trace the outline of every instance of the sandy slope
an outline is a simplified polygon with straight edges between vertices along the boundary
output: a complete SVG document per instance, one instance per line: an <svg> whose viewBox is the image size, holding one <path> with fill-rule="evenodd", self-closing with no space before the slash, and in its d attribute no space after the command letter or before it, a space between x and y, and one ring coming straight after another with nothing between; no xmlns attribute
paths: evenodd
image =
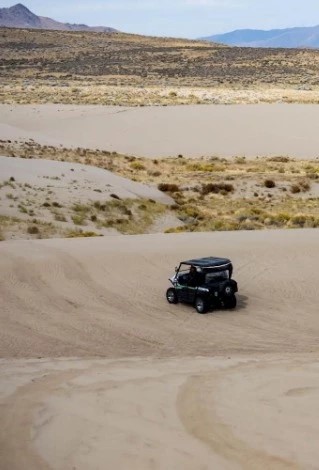
<svg viewBox="0 0 319 470"><path fill-rule="evenodd" d="M317 468L319 452L317 444L318 427L318 364L316 355L290 355L243 357L193 358L163 360L137 359L109 360L56 360L0 362L0 370L2 378L1 413L0 443L2 448L1 468L5 470L30 468L35 469L128 469L203 469L272 469Z"/></svg>
<svg viewBox="0 0 319 470"><path fill-rule="evenodd" d="M0 431L1 469L43 468L66 469L93 469L130 468L134 469L289 468L318 468L318 337L319 329L318 306L319 301L318 282L319 230L166 235L156 235L89 240L60 240L4 242L0 245L0 352L1 356L0 419L3 424ZM239 308L232 312L216 311L201 317L188 306L169 306L163 295L174 266L180 259L207 254L229 256L234 260L236 278L240 285ZM61 359L24 359L57 356Z"/></svg>
<svg viewBox="0 0 319 470"><path fill-rule="evenodd" d="M280 154L306 158L318 158L319 137L318 128L319 109L317 105L272 104L274 105L215 105L131 108L106 106L38 105L0 105L0 139L33 139L40 143L56 145L96 148L141 156L155 157L182 154L186 156L217 155L225 156L240 155L250 156Z"/></svg>
<svg viewBox="0 0 319 470"><path fill-rule="evenodd" d="M14 177L16 183L26 184L35 188L38 192L39 199L44 199L43 191L47 191L48 187L51 192L51 198L58 200L61 204L81 202L83 204L87 201L106 200L110 199L110 195L114 193L122 198L152 198L157 201L168 204L172 204L174 200L153 186L135 182L117 175L107 170L92 166L73 163L45 160L40 160L6 157L0 156L0 183ZM6 203L5 199L1 204L1 208ZM23 196L23 192L19 195Z"/></svg>
<svg viewBox="0 0 319 470"><path fill-rule="evenodd" d="M319 230L299 230L293 231L277 231L165 235L119 236L110 239L74 240L61 239L36 241L4 242L0 243L0 296L3 301L0 320L0 353L1 357L68 356L80 356L97 355L109 357L152 355L213 355L219 353L239 352L312 351L317 345L319 327L318 306L319 297L318 280ZM227 256L234 260L236 277L240 285L239 308L233 312L218 312L205 316L199 316L190 308L182 306L169 306L164 297L168 277L172 275L174 267L180 259L209 254Z"/></svg>

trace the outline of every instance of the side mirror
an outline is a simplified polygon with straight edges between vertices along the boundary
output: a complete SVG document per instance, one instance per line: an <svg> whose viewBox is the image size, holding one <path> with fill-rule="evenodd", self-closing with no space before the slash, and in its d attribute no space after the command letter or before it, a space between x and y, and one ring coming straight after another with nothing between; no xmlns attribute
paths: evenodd
<svg viewBox="0 0 319 470"><path fill-rule="evenodd" d="M176 273L178 271L178 267L176 265L175 270Z"/></svg>

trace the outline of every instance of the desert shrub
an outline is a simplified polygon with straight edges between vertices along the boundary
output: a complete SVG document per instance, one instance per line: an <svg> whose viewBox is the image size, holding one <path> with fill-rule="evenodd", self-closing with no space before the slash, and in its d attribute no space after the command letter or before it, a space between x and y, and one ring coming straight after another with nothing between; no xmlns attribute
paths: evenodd
<svg viewBox="0 0 319 470"><path fill-rule="evenodd" d="M67 221L66 217L62 214L58 213L55 213L54 217L56 221L65 222Z"/></svg>
<svg viewBox="0 0 319 470"><path fill-rule="evenodd" d="M185 215L187 217L196 218L200 215L200 211L196 207L190 206L185 206L184 208L183 206L182 214L184 217L185 219Z"/></svg>
<svg viewBox="0 0 319 470"><path fill-rule="evenodd" d="M299 227L304 227L307 221L307 217L303 215L296 215L291 218L291 220L292 224Z"/></svg>
<svg viewBox="0 0 319 470"><path fill-rule="evenodd" d="M273 216L278 222L282 224L286 224L290 219L291 218L290 214L286 213L280 213L275 216Z"/></svg>
<svg viewBox="0 0 319 470"><path fill-rule="evenodd" d="M72 206L72 210L78 213L87 213L90 209L87 205L79 204L75 204Z"/></svg>
<svg viewBox="0 0 319 470"><path fill-rule="evenodd" d="M30 234L39 234L39 228L37 226L33 225L34 226L29 226L27 229L27 233Z"/></svg>
<svg viewBox="0 0 319 470"><path fill-rule="evenodd" d="M62 205L59 203L55 201L53 203L52 201L52 206L58 208L62 208Z"/></svg>
<svg viewBox="0 0 319 470"><path fill-rule="evenodd" d="M178 227L173 227L165 230L164 234L180 233L189 231L187 226L176 226Z"/></svg>
<svg viewBox="0 0 319 470"><path fill-rule="evenodd" d="M41 205L44 207L51 207L51 204L49 202L45 202Z"/></svg>
<svg viewBox="0 0 319 470"><path fill-rule="evenodd" d="M290 159L289 157L281 156L273 156L275 157L271 157L267 160L273 162L285 163L287 163L291 160Z"/></svg>
<svg viewBox="0 0 319 470"><path fill-rule="evenodd" d="M234 187L232 184L226 183L209 183L204 185L203 185L201 189L201 194L203 195L207 195L211 193L219 194L218 193L226 194L234 191Z"/></svg>
<svg viewBox="0 0 319 470"><path fill-rule="evenodd" d="M173 192L171 193L177 192L181 189L179 187L177 184L165 183L161 183L158 185L158 189L163 192Z"/></svg>
<svg viewBox="0 0 319 470"><path fill-rule="evenodd" d="M295 184L293 184L290 189L293 194L296 194L301 192L301 189L299 185Z"/></svg>
<svg viewBox="0 0 319 470"><path fill-rule="evenodd" d="M308 181L304 180L303 180L299 182L299 186L301 190L301 191L306 192L310 190L310 185Z"/></svg>
<svg viewBox="0 0 319 470"><path fill-rule="evenodd" d="M93 206L98 210L100 210L101 206L101 205L100 201L94 201Z"/></svg>
<svg viewBox="0 0 319 470"><path fill-rule="evenodd" d="M28 212L27 208L24 206L24 205L20 204L18 206L20 212L23 213L27 214Z"/></svg>
<svg viewBox="0 0 319 470"><path fill-rule="evenodd" d="M206 172L211 173L217 171L221 171L225 170L221 167L217 167L214 163L212 163L192 162L187 165L187 169L190 171L202 172Z"/></svg>
<svg viewBox="0 0 319 470"><path fill-rule="evenodd" d="M145 170L145 164L144 166L141 162L135 161L130 164L130 167L135 170Z"/></svg>
<svg viewBox="0 0 319 470"><path fill-rule="evenodd" d="M307 177L313 180L315 180L319 179L319 174L315 173L307 173Z"/></svg>
<svg viewBox="0 0 319 470"><path fill-rule="evenodd" d="M109 195L111 196L110 197L117 200L121 200L121 198L117 195L113 193Z"/></svg>
<svg viewBox="0 0 319 470"><path fill-rule="evenodd" d="M269 189L274 188L276 185L275 181L274 181L270 179L266 179L264 182L264 186Z"/></svg>
<svg viewBox="0 0 319 470"><path fill-rule="evenodd" d="M244 157L236 157L235 159L235 163L240 164L245 164L246 162L246 158Z"/></svg>
<svg viewBox="0 0 319 470"><path fill-rule="evenodd" d="M83 238L91 237L104 236L102 235L92 231L85 231L79 230L75 230L67 233L66 236L68 238L78 238L85 237Z"/></svg>
<svg viewBox="0 0 319 470"><path fill-rule="evenodd" d="M81 213L72 216L72 220L75 225L86 225L86 219L85 214Z"/></svg>

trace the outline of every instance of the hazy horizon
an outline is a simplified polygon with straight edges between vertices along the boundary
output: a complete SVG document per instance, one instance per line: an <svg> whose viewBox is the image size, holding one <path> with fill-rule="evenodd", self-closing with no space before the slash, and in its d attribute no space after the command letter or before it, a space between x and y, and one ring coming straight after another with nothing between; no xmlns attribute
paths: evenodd
<svg viewBox="0 0 319 470"><path fill-rule="evenodd" d="M319 15L318 0L283 0L279 2L275 0L214 0L163 0L159 2L155 0L94 0L90 2L71 0L67 2L60 0L52 2L43 2L43 0L8 1L4 0L0 4L2 8L12 6L17 3L21 3L37 15L49 17L61 22L78 23L84 23L93 26L109 26L125 32L157 36L167 36L191 38L195 38L224 33L239 29L260 29L265 30L312 26L319 24Z"/></svg>

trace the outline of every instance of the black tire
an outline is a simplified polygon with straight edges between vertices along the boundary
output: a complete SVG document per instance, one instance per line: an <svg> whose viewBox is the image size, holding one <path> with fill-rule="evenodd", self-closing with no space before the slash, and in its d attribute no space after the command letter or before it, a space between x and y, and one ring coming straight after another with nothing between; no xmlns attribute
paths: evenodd
<svg viewBox="0 0 319 470"><path fill-rule="evenodd" d="M178 299L176 291L174 288L169 288L166 293L166 297L167 301L171 304L176 304L178 303Z"/></svg>
<svg viewBox="0 0 319 470"><path fill-rule="evenodd" d="M235 309L237 305L237 299L235 295L233 294L232 296L224 298L223 303L225 309Z"/></svg>
<svg viewBox="0 0 319 470"><path fill-rule="evenodd" d="M199 314L203 314L207 313L209 307L207 301L201 297L197 297L195 301L195 306L196 310Z"/></svg>

